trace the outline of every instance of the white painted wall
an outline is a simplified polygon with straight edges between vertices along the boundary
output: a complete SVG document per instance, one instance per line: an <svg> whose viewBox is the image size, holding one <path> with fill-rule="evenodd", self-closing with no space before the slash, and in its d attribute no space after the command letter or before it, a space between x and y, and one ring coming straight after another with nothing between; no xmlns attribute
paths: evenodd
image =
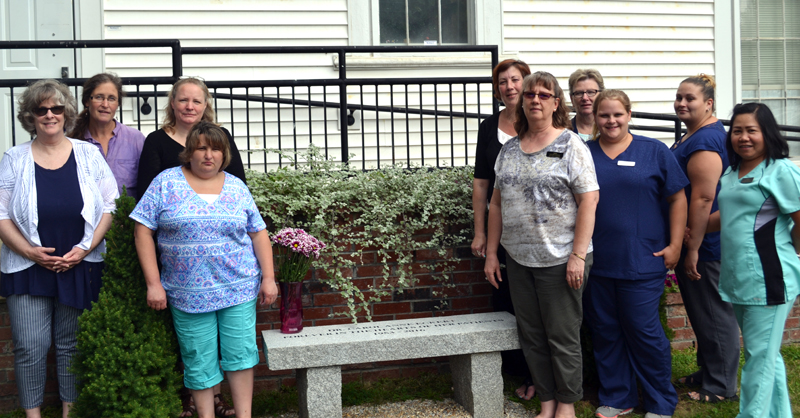
<svg viewBox="0 0 800 418"><path fill-rule="evenodd" d="M518 58L528 62L533 70L546 70L557 76L565 89L569 74L577 68L596 68L605 76L607 88L623 88L634 102L634 110L657 113L672 113L672 98L681 79L700 73L720 75L720 118L736 99L736 60L729 48L737 45L732 7L719 4L721 0L581 1L473 0L476 19L475 37L481 43L498 44L503 58ZM368 45L376 41L377 0L168 0L106 0L103 4L104 35L106 39L131 39L179 38L184 46ZM305 55L241 56L184 56L184 74L201 76L208 80L336 78L335 57L324 54ZM491 70L487 55L444 54L436 57L361 54L348 57L349 77L382 78L395 77L488 76ZM277 111L273 105L264 106L265 122L260 107L250 110L250 125L245 123L244 103L235 102L233 130L241 147L258 148L277 145ZM123 76L169 75L169 50L105 50L105 67ZM373 163L379 150L382 158L391 154L391 128L395 126L395 145L400 141L397 132L405 132L405 116L396 114L394 126L389 115L367 112L364 116L365 148L362 156L359 142L351 145L359 158ZM289 110L281 110L281 142L293 141L296 132L299 144L309 143L308 110L303 108L295 115L296 125ZM435 153L436 127L432 117L423 122L421 142L419 116L410 116L410 141L418 146L410 152L415 155L423 145L427 156ZM338 111L312 109L311 139L317 143L327 126L329 145L337 143ZM459 162L474 151L476 121L469 121L465 134L463 120L454 120L454 138L465 138L467 144L438 149L449 158L451 152ZM230 102L217 102L220 121L230 125ZM481 112L490 113L491 93L486 87L481 96ZM434 104L433 86L425 86L422 103L429 108ZM450 120L439 120L439 138L450 138ZM368 86L363 97L365 103L375 103L376 97ZM362 99L358 90L350 90L348 100L352 103ZM389 105L388 88L377 96L381 104ZM477 97L468 97L467 109L477 111ZM437 95L440 108L449 109L448 97ZM465 105L459 93L453 100L456 111ZM155 121L144 118L146 133L155 128ZM328 100L338 101L336 89L327 89ZM322 100L322 89L313 89L311 99ZM404 96L395 94L395 104L403 103ZM419 102L419 94L411 94L410 103ZM360 125L350 133L360 137ZM724 62L724 68L717 68L717 61ZM659 135L669 143L670 135ZM633 121L641 125L656 122ZM260 88L249 93L261 95Z"/></svg>

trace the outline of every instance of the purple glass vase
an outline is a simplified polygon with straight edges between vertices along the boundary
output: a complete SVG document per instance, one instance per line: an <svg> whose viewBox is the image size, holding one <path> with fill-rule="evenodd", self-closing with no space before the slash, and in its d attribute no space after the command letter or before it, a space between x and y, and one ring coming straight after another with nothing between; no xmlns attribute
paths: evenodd
<svg viewBox="0 0 800 418"><path fill-rule="evenodd" d="M288 334L299 333L303 328L302 283L303 282L280 282L280 294L281 298L280 307L281 332Z"/></svg>

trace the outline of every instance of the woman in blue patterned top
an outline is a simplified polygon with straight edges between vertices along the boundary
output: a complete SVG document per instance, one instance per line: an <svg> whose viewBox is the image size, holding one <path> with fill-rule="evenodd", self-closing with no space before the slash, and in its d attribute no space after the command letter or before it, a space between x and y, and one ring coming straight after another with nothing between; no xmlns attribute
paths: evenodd
<svg viewBox="0 0 800 418"><path fill-rule="evenodd" d="M165 170L154 179L130 216L137 222L135 233L137 250L147 284L147 300L150 307L157 310L165 309L169 302L185 368L184 385L191 390L200 418L214 417L214 397L212 388L223 380L220 367L227 372L237 417L251 417L254 368L259 360L255 334L256 297L261 305L273 303L277 296L272 260L272 251L266 227L248 189L240 179L223 171L232 158L227 137L221 128L211 122L200 122L194 126L187 137L186 148L180 157L184 165ZM162 269L159 275L153 236L156 231ZM218 360L218 337L222 359Z"/></svg>

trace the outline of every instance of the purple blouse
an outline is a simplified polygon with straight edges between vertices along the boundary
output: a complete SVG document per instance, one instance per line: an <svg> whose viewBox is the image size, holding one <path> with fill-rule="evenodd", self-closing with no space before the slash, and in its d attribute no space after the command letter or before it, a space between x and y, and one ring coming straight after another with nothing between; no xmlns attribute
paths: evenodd
<svg viewBox="0 0 800 418"><path fill-rule="evenodd" d="M127 194L134 197L138 197L137 188L137 177L139 161L145 138L141 132L133 128L127 126L115 120L116 125L108 145L108 152L104 156L116 180L120 196L124 185L127 189ZM93 144L103 153L102 145L93 138L87 128L84 139Z"/></svg>

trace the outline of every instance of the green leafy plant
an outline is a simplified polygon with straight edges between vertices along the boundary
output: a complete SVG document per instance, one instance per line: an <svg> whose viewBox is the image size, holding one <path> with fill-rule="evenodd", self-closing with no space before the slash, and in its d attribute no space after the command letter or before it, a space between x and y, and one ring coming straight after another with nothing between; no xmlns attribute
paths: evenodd
<svg viewBox="0 0 800 418"><path fill-rule="evenodd" d="M348 312L340 313L354 320L361 313L371 321L371 305L396 291L401 292L415 285L414 267L419 267L428 271L446 286L458 259L454 248L466 242L471 233L472 213L471 209L472 167L463 167L442 169L390 167L371 171L363 171L325 158L317 147L312 147L295 159L294 154L275 151L290 162L289 166L266 173L248 171L248 184L261 213L275 230L287 227L302 228L327 244L319 259L313 262L314 268L324 271L324 281L342 294L348 305ZM360 289L352 281L352 269L356 268L366 250L377 252L377 262L383 265L382 280L376 280L376 285L368 289ZM420 250L434 251L437 259L420 263L413 255Z"/></svg>
<svg viewBox="0 0 800 418"><path fill-rule="evenodd" d="M160 418L177 415L180 410L178 391L180 387L180 375L176 370L177 343L168 311L154 311L147 306L145 283L135 247L133 233L134 223L128 216L135 206L134 198L124 195L117 200L117 209L113 216L113 224L106 238L105 268L103 274L103 284L98 302L94 303L92 309L84 312L79 319L78 352L72 364L80 383L80 395L70 415L78 417L103 417Z"/></svg>

